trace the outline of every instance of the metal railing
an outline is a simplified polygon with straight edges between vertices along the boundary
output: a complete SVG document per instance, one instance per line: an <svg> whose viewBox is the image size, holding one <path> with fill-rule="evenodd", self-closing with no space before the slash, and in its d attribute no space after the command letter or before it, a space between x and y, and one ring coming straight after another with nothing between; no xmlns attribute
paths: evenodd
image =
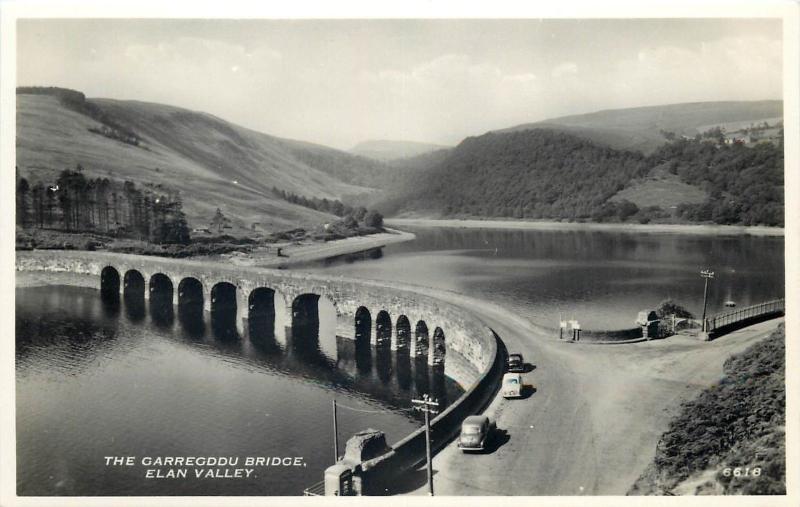
<svg viewBox="0 0 800 507"><path fill-rule="evenodd" d="M303 492L304 496L325 496L325 485L324 481L320 481L307 488L305 488Z"/></svg>
<svg viewBox="0 0 800 507"><path fill-rule="evenodd" d="M720 328L758 317L774 314L781 314L785 312L785 299L778 299L747 307L717 315L706 319L706 324L705 328L707 332L711 332Z"/></svg>

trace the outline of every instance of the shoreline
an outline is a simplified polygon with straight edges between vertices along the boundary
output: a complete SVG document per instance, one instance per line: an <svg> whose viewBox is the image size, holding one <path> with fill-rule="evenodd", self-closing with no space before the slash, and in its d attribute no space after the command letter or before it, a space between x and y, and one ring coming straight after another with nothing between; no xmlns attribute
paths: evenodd
<svg viewBox="0 0 800 507"><path fill-rule="evenodd" d="M271 269L292 267L299 264L305 264L349 254L355 254L389 245L413 240L417 236L410 232L387 228L386 232L362 236L358 236L325 242L302 243L295 245L280 245L284 256L276 257L275 246L265 249L260 249L247 254L224 254L219 256L190 258L191 260L206 261L225 261L238 266L248 266Z"/></svg>
<svg viewBox="0 0 800 507"><path fill-rule="evenodd" d="M384 221L394 227L449 228L460 228L561 231L568 230L587 231L594 230L616 232L645 233L691 234L736 235L747 234L757 236L785 237L785 229L778 227L700 224L643 224L621 223L591 223L513 220L446 219L418 218L388 218Z"/></svg>

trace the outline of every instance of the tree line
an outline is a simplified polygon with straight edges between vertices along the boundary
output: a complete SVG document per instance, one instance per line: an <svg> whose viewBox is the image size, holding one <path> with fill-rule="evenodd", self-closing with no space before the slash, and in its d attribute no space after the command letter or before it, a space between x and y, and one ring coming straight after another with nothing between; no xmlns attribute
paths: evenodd
<svg viewBox="0 0 800 507"><path fill-rule="evenodd" d="M97 104L87 99L83 93L75 90L57 87L43 87L32 86L28 87L17 87L16 94L47 95L56 97L63 106L76 112L86 115L102 124L99 128L88 128L89 131L136 146L140 144L141 140L140 136L128 126L123 124L116 118Z"/></svg>
<svg viewBox="0 0 800 507"><path fill-rule="evenodd" d="M310 198L282 190L273 186L272 189L273 194L293 204L299 205L307 208L331 214L345 219L344 223L349 224L360 222L368 227L379 228L383 228L383 215L377 211L368 209L362 206L350 206L335 199L320 198L314 197Z"/></svg>
<svg viewBox="0 0 800 507"><path fill-rule="evenodd" d="M87 178L83 173L83 169L79 164L75 170L66 169L61 172L55 182L47 183L40 181L31 184L26 178L17 175L16 210L17 225L24 228L57 229L69 232L93 232L148 241L160 244L169 243L186 244L190 243L190 234L179 192L166 191L160 185L149 188L138 188L133 181L120 182L106 178Z"/></svg>

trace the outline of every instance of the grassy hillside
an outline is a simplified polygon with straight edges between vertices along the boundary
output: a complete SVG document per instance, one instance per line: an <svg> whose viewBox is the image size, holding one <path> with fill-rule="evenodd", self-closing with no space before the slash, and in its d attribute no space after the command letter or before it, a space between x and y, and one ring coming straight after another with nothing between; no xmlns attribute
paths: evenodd
<svg viewBox="0 0 800 507"><path fill-rule="evenodd" d="M362 156L381 161L388 161L405 158L414 157L446 148L446 146L433 144L407 141L385 140L369 140L361 142L352 148L349 152Z"/></svg>
<svg viewBox="0 0 800 507"><path fill-rule="evenodd" d="M586 114L567 116L512 127L499 132L517 131L538 128L548 128L563 131L615 149L634 150L651 153L665 142L661 130L674 132L680 135L692 136L715 125L736 123L747 124L760 120L769 119L773 122L782 116L783 102L775 100L743 102L704 102L675 104L660 106L607 110Z"/></svg>
<svg viewBox="0 0 800 507"><path fill-rule="evenodd" d="M370 191L368 186L347 183L335 169L358 157L324 147L276 138L240 127L210 115L158 104L104 99L87 99L115 123L137 135L137 144L126 143L110 134L108 125L49 94L18 93L17 98L17 163L20 174L32 182L53 182L60 171L80 164L88 176L132 181L138 184L161 184L181 192L187 217L192 226L206 226L219 206L237 227L248 227L256 221L267 231L317 224L330 220L332 216L286 202L271 193L272 187L305 196L334 199ZM365 159L359 159L365 173L369 169L382 170L381 166Z"/></svg>
<svg viewBox="0 0 800 507"><path fill-rule="evenodd" d="M703 392L695 399L683 405L681 413L671 422L668 430L659 441L654 461L631 489L632 494L786 494L785 433L785 332L782 325L773 335L736 356L729 358L724 365L725 377L716 385ZM755 468L759 469L756 476L751 475ZM738 466L741 470L738 474L734 471ZM745 477L744 468L749 469Z"/></svg>

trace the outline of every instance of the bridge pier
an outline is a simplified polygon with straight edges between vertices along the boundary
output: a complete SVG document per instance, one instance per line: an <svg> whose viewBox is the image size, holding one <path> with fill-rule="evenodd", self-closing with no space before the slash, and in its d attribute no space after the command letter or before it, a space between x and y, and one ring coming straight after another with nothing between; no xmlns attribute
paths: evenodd
<svg viewBox="0 0 800 507"><path fill-rule="evenodd" d="M240 337L244 337L246 334L247 326L247 322L249 318L249 307L248 298L249 294L246 294L244 290L239 286L237 286L236 293L236 319L235 317L237 331Z"/></svg>
<svg viewBox="0 0 800 507"><path fill-rule="evenodd" d="M210 314L212 309L212 285L205 283L203 285L203 311Z"/></svg>

